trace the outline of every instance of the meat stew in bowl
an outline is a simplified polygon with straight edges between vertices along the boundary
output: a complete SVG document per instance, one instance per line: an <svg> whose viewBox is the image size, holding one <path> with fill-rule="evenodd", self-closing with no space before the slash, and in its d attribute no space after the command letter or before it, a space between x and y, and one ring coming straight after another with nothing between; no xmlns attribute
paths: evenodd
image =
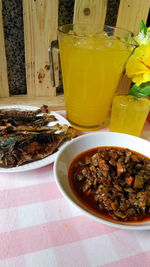
<svg viewBox="0 0 150 267"><path fill-rule="evenodd" d="M150 158L129 149L118 147L108 146L110 147L96 147L83 152L74 158L69 169L69 182L72 190L81 202L90 209L97 213L97 215L102 215L116 221L127 222L139 222L150 219Z"/></svg>

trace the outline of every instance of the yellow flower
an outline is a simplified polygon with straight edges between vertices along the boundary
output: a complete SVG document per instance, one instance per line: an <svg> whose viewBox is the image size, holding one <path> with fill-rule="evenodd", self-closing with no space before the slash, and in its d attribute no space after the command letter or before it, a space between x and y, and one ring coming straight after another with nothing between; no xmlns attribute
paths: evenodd
<svg viewBox="0 0 150 267"><path fill-rule="evenodd" d="M138 36L135 37L136 42L140 45L143 45L141 44L145 45L149 45L150 43L150 29L149 31L150 26L147 31L147 34L146 35L142 32L139 33Z"/></svg>
<svg viewBox="0 0 150 267"><path fill-rule="evenodd" d="M129 59L126 66L126 73L128 77L132 79L133 82L138 86L142 83L149 81L150 81L150 45L141 45L135 49L133 53Z"/></svg>
<svg viewBox="0 0 150 267"><path fill-rule="evenodd" d="M150 27L148 27L146 33L143 31L145 30L141 30L137 36L135 36L135 39L139 46L140 45L150 45Z"/></svg>

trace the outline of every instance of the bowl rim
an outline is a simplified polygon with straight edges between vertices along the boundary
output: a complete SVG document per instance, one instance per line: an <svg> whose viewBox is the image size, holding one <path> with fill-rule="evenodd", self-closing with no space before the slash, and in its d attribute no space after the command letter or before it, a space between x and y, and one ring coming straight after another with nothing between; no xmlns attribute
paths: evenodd
<svg viewBox="0 0 150 267"><path fill-rule="evenodd" d="M127 136L134 139L141 141L150 145L150 142L147 140L140 137L135 136L127 134L114 132L92 132L94 133L89 133L81 135L72 140L64 145L64 146L59 152L54 163L53 169L54 173L54 178L57 185L64 198L81 211L83 212L83 215L86 215L91 218L110 227L113 227L126 230L149 230L150 228L150 224L148 225L144 225L144 222L142 223L135 222L135 224L133 223L128 223L131 225L123 224L120 222L108 221L108 220L97 216L91 213L83 208L73 201L69 195L67 194L61 185L60 179L58 177L57 173L57 169L61 155L63 154L66 149L77 141L81 139L81 140L88 136L102 135ZM138 224L137 226L135 225Z"/></svg>

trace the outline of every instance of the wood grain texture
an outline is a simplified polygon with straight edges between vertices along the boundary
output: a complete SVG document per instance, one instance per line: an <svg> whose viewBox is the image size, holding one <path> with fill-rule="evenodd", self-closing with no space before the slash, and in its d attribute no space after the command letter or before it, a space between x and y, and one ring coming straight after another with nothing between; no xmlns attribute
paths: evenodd
<svg viewBox="0 0 150 267"><path fill-rule="evenodd" d="M120 0L120 4L118 13L116 26L119 27L132 31L135 35L136 34L139 32L139 28L141 19L143 19L146 23L148 15L150 6L150 0Z"/></svg>
<svg viewBox="0 0 150 267"><path fill-rule="evenodd" d="M24 28L25 50L26 73L27 87L27 91L28 95L37 96L52 96L56 95L56 88L52 87L50 78L49 61L48 47L49 47L51 41L57 39L58 10L58 0L23 0L23 8ZM54 63L56 72L57 67Z"/></svg>
<svg viewBox="0 0 150 267"><path fill-rule="evenodd" d="M120 4L117 19L116 26L122 28L126 29L136 34L139 32L140 25L140 21L143 19L146 23L150 6L150 0L120 0ZM124 76L122 76L122 79L118 85L117 94L126 94L128 91L131 85L131 81L128 77Z"/></svg>
<svg viewBox="0 0 150 267"><path fill-rule="evenodd" d="M5 50L4 33L3 29L3 25L2 10L2 0L0 0L0 97L4 97L9 96L8 78L7 69L6 57Z"/></svg>
<svg viewBox="0 0 150 267"><path fill-rule="evenodd" d="M64 96L62 95L60 95L52 97L44 97L24 95L15 95L17 96L12 95L12 96L0 98L0 106L9 105L21 105L36 106L40 106L44 104L45 104L51 107L52 110L63 110L65 109L64 100Z"/></svg>
<svg viewBox="0 0 150 267"><path fill-rule="evenodd" d="M88 24L98 24L103 26L104 24L106 14L107 4L107 0L75 0L74 11L74 15L73 22L79 24L85 23Z"/></svg>
<svg viewBox="0 0 150 267"><path fill-rule="evenodd" d="M132 82L130 78L129 78L125 75L123 74L121 77L120 81L117 88L116 94L119 95L126 95L128 91L131 86L131 82Z"/></svg>

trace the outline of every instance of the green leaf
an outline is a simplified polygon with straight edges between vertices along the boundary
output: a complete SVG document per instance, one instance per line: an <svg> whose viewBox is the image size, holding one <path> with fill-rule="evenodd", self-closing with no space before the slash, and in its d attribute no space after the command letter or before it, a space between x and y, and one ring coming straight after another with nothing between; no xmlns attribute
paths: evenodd
<svg viewBox="0 0 150 267"><path fill-rule="evenodd" d="M140 25L140 31L144 33L146 36L147 32L147 27L144 22L145 21L141 20Z"/></svg>
<svg viewBox="0 0 150 267"><path fill-rule="evenodd" d="M149 81L144 83L143 83L139 86L138 86L135 84L132 86L128 93L128 95L132 95L139 98L143 97L147 97L150 96L150 83Z"/></svg>

